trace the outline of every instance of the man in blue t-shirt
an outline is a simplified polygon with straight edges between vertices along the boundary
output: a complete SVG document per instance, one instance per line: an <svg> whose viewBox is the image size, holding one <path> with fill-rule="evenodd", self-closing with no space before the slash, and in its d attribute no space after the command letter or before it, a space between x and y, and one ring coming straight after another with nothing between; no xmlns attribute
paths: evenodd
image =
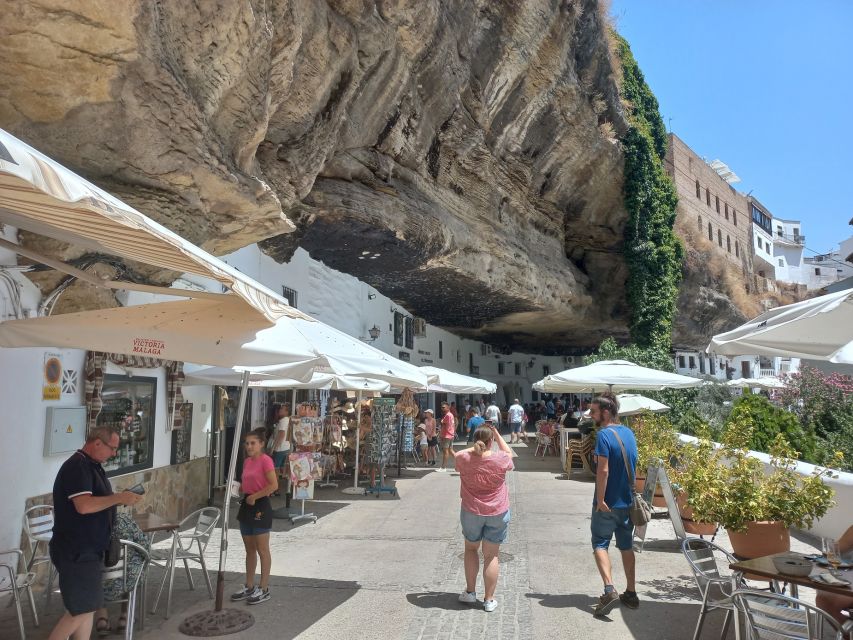
<svg viewBox="0 0 853 640"><path fill-rule="evenodd" d="M474 434L475 430L486 422L480 414L480 409L475 405L472 409L473 416L469 419L467 425L468 427L467 442L472 443L474 439Z"/></svg>
<svg viewBox="0 0 853 640"><path fill-rule="evenodd" d="M597 460L596 483L591 522L591 538L596 564L604 583L604 590L594 611L596 616L604 616L620 601L631 609L636 609L639 605L635 584L635 556L633 550L633 525L630 520L629 513L633 495L632 479L635 473L637 456L637 445L633 432L618 421L618 401L612 393L606 393L592 401L589 414L598 429L594 454ZM620 596L613 585L609 552L610 541L614 536L621 555L627 583L626 591ZM626 458L630 473L626 468Z"/></svg>

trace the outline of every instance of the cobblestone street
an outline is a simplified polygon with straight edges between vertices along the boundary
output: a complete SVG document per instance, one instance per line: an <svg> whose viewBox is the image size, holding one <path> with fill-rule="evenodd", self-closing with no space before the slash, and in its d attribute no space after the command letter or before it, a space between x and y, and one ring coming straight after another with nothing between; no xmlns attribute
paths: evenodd
<svg viewBox="0 0 853 640"><path fill-rule="evenodd" d="M316 524L277 520L273 534L272 601L250 609L257 622L251 629L229 638L260 638L421 640L539 638L678 639L691 637L699 608L696 591L668 519L654 519L650 526L644 552L638 556L638 591L642 604L636 612L617 607L607 618L594 618L591 612L602 586L589 550L589 512L593 487L592 478L579 472L570 481L562 478L556 457L534 457L532 448L516 445L516 471L508 475L513 509L509 540L501 549L501 574L496 597L500 604L494 613L456 602L463 585L463 538L459 522L459 480L455 473L438 473L431 469L408 469L396 483L400 497L351 497L333 488L319 489L307 508L320 516ZM165 621L163 603L134 637L155 640L185 637L176 630L187 614L212 607L196 569L196 591L189 591L183 570L176 572L172 616ZM240 586L244 554L232 517L231 550L228 556L226 594ZM50 611L44 611L44 599L37 599L43 623L35 630L28 616L28 639L46 638L60 611L59 598L54 596ZM0 610L0 638L15 638L12 606ZM719 636L722 617L711 613L702 637ZM614 552L614 578L618 589L625 589L621 566ZM208 547L209 566L216 566L218 539ZM151 591L159 584L160 569L152 570ZM795 550L808 548L802 541L791 540ZM482 598L482 580L477 595Z"/></svg>

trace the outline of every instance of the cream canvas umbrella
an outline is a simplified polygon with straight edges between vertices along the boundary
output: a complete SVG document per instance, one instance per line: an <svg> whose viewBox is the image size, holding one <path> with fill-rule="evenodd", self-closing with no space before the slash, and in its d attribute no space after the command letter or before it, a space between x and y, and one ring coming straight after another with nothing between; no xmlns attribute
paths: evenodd
<svg viewBox="0 0 853 640"><path fill-rule="evenodd" d="M640 366L625 360L614 360L610 361L600 361L586 366L570 369L547 376L533 385L534 390L549 393L585 393L608 390L615 392L634 390L660 390L668 388L692 388L702 384L702 380L686 376Z"/></svg>
<svg viewBox="0 0 853 640"><path fill-rule="evenodd" d="M760 388L768 390L781 389L785 387L784 383L776 377L768 377L764 378L741 378L727 381L726 385L730 387L739 388Z"/></svg>
<svg viewBox="0 0 853 640"><path fill-rule="evenodd" d="M770 310L737 328L713 337L706 351L724 355L759 355L793 357L842 363L853 364L853 290L845 290Z"/></svg>

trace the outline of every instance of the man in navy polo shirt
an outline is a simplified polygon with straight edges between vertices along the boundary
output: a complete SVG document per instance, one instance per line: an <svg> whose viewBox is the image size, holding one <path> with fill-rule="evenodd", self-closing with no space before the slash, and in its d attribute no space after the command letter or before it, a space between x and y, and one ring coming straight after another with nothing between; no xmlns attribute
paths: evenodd
<svg viewBox="0 0 853 640"><path fill-rule="evenodd" d="M120 441L118 433L110 427L97 427L89 433L84 447L73 454L60 468L53 487L54 525L50 548L51 559L58 572L60 589L66 612L49 635L49 640L64 640L70 637L76 640L86 640L90 637L95 611L102 606L103 594L102 578L104 554L109 544L115 505L135 505L142 497L129 491L114 494L101 464L116 454Z"/></svg>

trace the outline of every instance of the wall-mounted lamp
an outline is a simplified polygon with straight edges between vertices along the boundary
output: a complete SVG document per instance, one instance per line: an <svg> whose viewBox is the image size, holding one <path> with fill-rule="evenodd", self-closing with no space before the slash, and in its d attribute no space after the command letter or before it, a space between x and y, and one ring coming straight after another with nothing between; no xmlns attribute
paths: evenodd
<svg viewBox="0 0 853 640"><path fill-rule="evenodd" d="M534 365L534 361L531 359L527 364L527 368L532 368Z"/></svg>
<svg viewBox="0 0 853 640"><path fill-rule="evenodd" d="M367 331L370 337L370 342L374 342L379 338L381 334L381 330L378 326L374 324L374 326Z"/></svg>
<svg viewBox="0 0 853 640"><path fill-rule="evenodd" d="M372 300L376 298L376 294L374 293L367 293L369 294L367 296L368 300Z"/></svg>
<svg viewBox="0 0 853 640"><path fill-rule="evenodd" d="M395 313L397 312L397 308L393 306L391 306L390 309L390 313Z"/></svg>

